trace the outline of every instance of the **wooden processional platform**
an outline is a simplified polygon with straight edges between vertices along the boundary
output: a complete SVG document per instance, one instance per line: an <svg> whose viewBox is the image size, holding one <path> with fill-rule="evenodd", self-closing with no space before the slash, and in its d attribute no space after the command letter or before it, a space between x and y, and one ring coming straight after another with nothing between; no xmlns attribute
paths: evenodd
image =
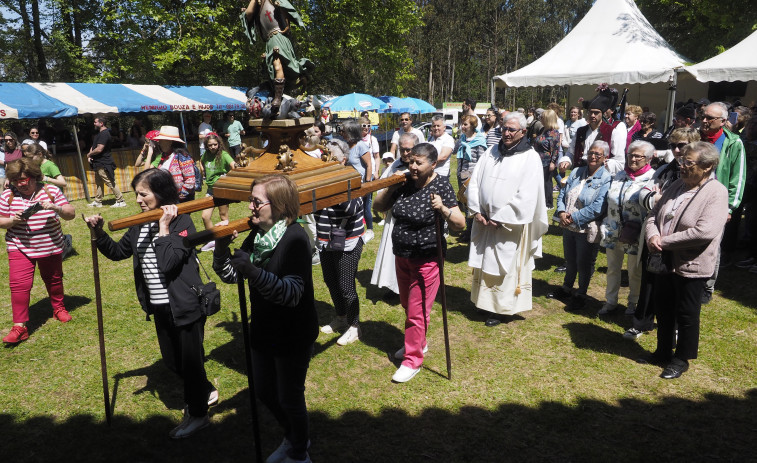
<svg viewBox="0 0 757 463"><path fill-rule="evenodd" d="M178 204L179 213L189 213L233 202L249 201L251 183L254 179L271 174L287 175L298 187L300 203L300 214L303 215L371 193L403 181L402 177L397 176L362 184L359 172L336 161L325 147L320 147L325 154L319 159L305 153L300 143L305 131L314 124L314 118L306 117L298 119L272 120L255 119L250 121L251 126L262 133L262 138L269 143L262 149L249 148L245 150L248 156L248 165L231 170L226 176L220 178L213 187L214 196ZM227 225L200 232L186 238L184 243L188 246L195 246L219 237L231 235L234 230L241 232L250 229L249 217L231 222ZM114 231L140 224L158 220L163 212L159 209L108 222L109 230Z"/></svg>

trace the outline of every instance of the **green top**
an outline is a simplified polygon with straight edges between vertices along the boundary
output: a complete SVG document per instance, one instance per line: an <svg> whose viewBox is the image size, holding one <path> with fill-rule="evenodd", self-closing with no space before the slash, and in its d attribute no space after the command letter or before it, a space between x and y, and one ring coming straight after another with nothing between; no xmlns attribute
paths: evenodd
<svg viewBox="0 0 757 463"><path fill-rule="evenodd" d="M200 159L205 171L205 182L209 187L213 186L220 176L224 175L229 171L234 160L228 152L224 151L222 152L220 161L216 161L216 156L208 151L207 149Z"/></svg>
<svg viewBox="0 0 757 463"><path fill-rule="evenodd" d="M239 121L236 120L231 123L226 122L223 129L225 133L229 133L228 144L230 147L237 146L241 144L241 133L244 129L242 125Z"/></svg>
<svg viewBox="0 0 757 463"><path fill-rule="evenodd" d="M58 167L55 163L49 160L45 160L41 165L41 170L43 175L50 178L55 178L62 174ZM45 183L51 183L49 182L42 182Z"/></svg>

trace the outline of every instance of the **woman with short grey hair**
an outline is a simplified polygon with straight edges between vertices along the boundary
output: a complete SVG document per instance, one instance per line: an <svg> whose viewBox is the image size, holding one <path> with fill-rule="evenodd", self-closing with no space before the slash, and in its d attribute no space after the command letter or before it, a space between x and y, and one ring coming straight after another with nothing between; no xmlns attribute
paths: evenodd
<svg viewBox="0 0 757 463"><path fill-rule="evenodd" d="M645 225L647 236L646 243L650 253L649 269L655 273L654 298L658 321L657 348L651 355L639 361L666 366L660 377L666 379L679 378L689 367L689 360L697 358L702 296L705 290L705 282L714 272L723 231L728 215L728 193L726 188L714 178L714 173L719 161L719 151L713 144L705 142L694 142L685 147L680 161L682 177L667 189L650 213Z"/></svg>
<svg viewBox="0 0 757 463"><path fill-rule="evenodd" d="M643 266L640 265L640 257L639 244L643 244L643 223L646 217L647 211L640 203L640 192L652 179L654 171L649 164L655 153L654 146L645 141L634 141L629 146L624 169L616 174L610 186L607 198L607 214L601 226L602 238L600 245L606 248L607 268L606 302L598 313L602 315L614 311L618 304L618 296L622 266L626 253L628 257L629 294L626 315L634 314L639 299Z"/></svg>

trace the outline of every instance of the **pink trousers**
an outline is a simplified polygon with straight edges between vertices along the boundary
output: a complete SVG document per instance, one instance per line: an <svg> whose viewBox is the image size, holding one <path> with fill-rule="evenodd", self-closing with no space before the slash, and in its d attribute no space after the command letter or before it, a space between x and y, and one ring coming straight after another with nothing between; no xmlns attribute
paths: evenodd
<svg viewBox="0 0 757 463"><path fill-rule="evenodd" d="M11 301L14 323L26 323L29 319L29 313L30 293L33 285L35 268L38 263L41 276L46 286L54 312L60 308L65 309L64 302L63 276L62 265L62 254L58 254L40 258L31 258L18 251L12 251L8 252L9 260L9 283L11 295Z"/></svg>
<svg viewBox="0 0 757 463"><path fill-rule="evenodd" d="M439 287L439 269L436 258L424 258L412 259L396 257L395 261L396 271L401 303L406 312L405 333L405 357L402 364L413 369L419 368L423 362L423 349L427 344L426 335L430 321L431 310Z"/></svg>

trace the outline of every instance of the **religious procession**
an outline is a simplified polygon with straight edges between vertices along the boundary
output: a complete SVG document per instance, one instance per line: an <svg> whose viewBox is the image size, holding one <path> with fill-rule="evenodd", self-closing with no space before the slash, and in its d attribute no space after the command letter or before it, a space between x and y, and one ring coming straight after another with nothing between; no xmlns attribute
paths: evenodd
<svg viewBox="0 0 757 463"><path fill-rule="evenodd" d="M319 60L304 58L294 38L313 19L286 0L252 0L236 9L236 39L259 50L259 79L247 87L146 85L105 83L1 83L0 222L6 242L0 275L7 280L0 360L8 399L3 412L11 436L44 432L93 445L95 460L156 460L170 455L183 460L254 458L259 462L557 459L546 446L563 446L565 459L604 460L631 432L662 433L644 438L666 450L635 449L625 458L704 459L703 446L714 445L707 429L669 431L671 412L689 426L722 413L740 427L754 398L755 277L757 270L757 62L748 50L757 44L757 32L711 59L688 65L651 26L633 0L596 0L557 45L529 64L491 79L489 101L475 94L439 108L421 99L351 93L340 96L309 93L318 77ZM601 32L628 50L621 70L599 62L588 70L575 45ZM516 88L559 86L564 94L528 105L517 99ZM30 450L30 460L71 459L76 450L54 437L65 449L57 457L45 449ZM505 438L487 436L496 425L532 444L522 449ZM595 447L582 435L604 427L612 442ZM551 422L560 428L543 446L532 440ZM745 445L731 441L722 452L728 458L744 457ZM118 457L100 442L114 437ZM598 409L601 417L587 417L575 409ZM605 404L630 396L634 404ZM637 19L616 24L621 12ZM128 444L141 434L149 444ZM63 409L67 401L84 414ZM27 418L50 416L33 425ZM72 131L62 121L74 117Z"/></svg>

